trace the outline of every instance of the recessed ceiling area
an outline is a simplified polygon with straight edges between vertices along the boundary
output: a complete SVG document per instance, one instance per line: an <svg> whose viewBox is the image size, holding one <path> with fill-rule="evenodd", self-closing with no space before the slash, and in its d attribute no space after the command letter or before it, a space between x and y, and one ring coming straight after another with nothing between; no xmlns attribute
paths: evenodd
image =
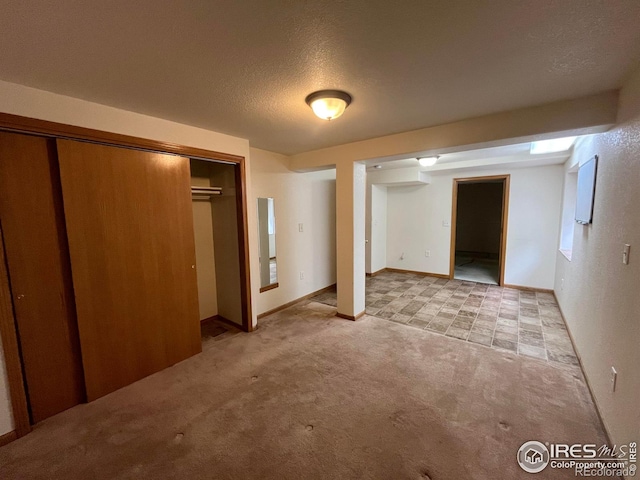
<svg viewBox="0 0 640 480"><path fill-rule="evenodd" d="M194 0L190 2L125 1L95 2L22 0L3 4L3 27L0 31L0 79L65 95L250 139L250 145L288 155L518 108L597 93L620 87L626 75L640 60L640 1L597 2L542 0L527 2L496 0L490 2L404 1L393 3L381 0L279 2ZM342 117L328 123L314 116L305 102L306 95L325 88L348 91L354 100Z"/></svg>
<svg viewBox="0 0 640 480"><path fill-rule="evenodd" d="M478 169L485 169L499 166L512 168L562 164L570 157L573 145L563 151L540 154L531 153L532 142L447 153L440 155L435 165L429 167L420 165L416 157L389 161L371 160L364 162L367 166L367 171L380 171L404 168L415 168L433 175L448 173L453 170Z"/></svg>

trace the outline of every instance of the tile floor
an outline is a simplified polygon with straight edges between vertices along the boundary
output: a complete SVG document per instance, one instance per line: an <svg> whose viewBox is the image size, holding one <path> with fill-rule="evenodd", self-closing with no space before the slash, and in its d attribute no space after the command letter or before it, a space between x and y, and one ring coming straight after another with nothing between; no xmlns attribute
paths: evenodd
<svg viewBox="0 0 640 480"><path fill-rule="evenodd" d="M451 280L405 273L385 272L373 277L368 277L366 284L366 313L374 316L446 336L560 364L579 365L560 311L553 295L549 293L532 292L459 280ZM312 300L336 306L336 291L319 294Z"/></svg>

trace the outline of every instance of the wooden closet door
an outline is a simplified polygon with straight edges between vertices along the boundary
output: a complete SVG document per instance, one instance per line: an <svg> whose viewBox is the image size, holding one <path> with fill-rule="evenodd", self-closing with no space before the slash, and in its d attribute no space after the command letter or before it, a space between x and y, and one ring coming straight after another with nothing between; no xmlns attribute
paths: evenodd
<svg viewBox="0 0 640 480"><path fill-rule="evenodd" d="M0 214L16 322L32 420L35 423L84 401L84 386L72 287L59 177L55 148L55 140L0 131Z"/></svg>
<svg viewBox="0 0 640 480"><path fill-rule="evenodd" d="M189 159L181 157L67 140L57 140L64 204L70 251L87 396L90 401L187 358L201 351L195 263L195 250L191 206Z"/></svg>

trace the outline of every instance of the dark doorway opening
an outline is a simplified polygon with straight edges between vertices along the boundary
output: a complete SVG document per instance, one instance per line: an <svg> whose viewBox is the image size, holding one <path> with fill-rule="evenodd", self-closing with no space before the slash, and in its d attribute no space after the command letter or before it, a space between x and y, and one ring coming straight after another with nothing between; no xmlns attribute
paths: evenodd
<svg viewBox="0 0 640 480"><path fill-rule="evenodd" d="M498 177L483 177L467 179L454 179L454 186L450 276L456 279L489 284L502 285L504 281L504 260L508 198L508 175Z"/></svg>

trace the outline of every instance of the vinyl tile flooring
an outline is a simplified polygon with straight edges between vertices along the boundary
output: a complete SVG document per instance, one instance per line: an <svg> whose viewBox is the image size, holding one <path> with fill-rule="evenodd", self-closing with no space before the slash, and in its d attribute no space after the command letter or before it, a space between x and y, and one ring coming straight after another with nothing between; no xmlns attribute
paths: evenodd
<svg viewBox="0 0 640 480"><path fill-rule="evenodd" d="M374 277L366 277L366 314L449 337L559 364L579 365L574 351L562 316L553 294L521 290L460 280L451 280L408 273L384 272ZM337 302L335 290L312 297L315 301L335 306Z"/></svg>

